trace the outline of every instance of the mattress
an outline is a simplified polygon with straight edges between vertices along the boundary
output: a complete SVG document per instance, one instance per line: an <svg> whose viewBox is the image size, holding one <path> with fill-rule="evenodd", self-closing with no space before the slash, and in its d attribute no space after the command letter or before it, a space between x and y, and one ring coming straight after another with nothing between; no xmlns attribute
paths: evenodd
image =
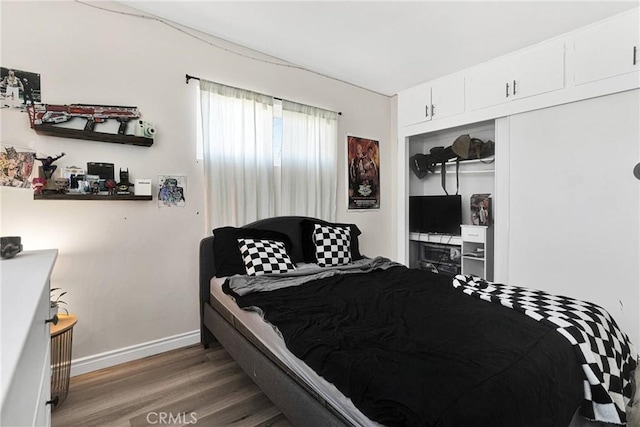
<svg viewBox="0 0 640 427"><path fill-rule="evenodd" d="M296 357L287 349L283 340L275 328L264 320L258 313L241 309L230 296L222 292L222 285L227 278L215 278L211 279L210 293L214 307L213 299L221 305L234 317L236 324L242 326L242 330L250 333L265 348L292 372L304 381L306 385L326 401L348 421L354 425L371 426L381 426L381 424L372 421L358 410L349 398L345 397L334 385L326 381L302 361Z"/></svg>

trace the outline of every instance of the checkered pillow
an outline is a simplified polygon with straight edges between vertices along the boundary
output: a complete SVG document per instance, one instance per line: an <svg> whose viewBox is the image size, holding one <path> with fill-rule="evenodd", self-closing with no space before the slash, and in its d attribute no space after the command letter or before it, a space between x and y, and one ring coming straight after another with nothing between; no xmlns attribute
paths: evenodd
<svg viewBox="0 0 640 427"><path fill-rule="evenodd" d="M279 241L250 239L238 239L238 244L245 266L247 275L256 276L271 273L282 273L294 270L296 269L286 251L285 244Z"/></svg>
<svg viewBox="0 0 640 427"><path fill-rule="evenodd" d="M352 262L350 247L351 240L350 229L346 227L334 227L315 224L314 229L313 237L316 249L316 256L317 262L320 267L337 266L348 264Z"/></svg>

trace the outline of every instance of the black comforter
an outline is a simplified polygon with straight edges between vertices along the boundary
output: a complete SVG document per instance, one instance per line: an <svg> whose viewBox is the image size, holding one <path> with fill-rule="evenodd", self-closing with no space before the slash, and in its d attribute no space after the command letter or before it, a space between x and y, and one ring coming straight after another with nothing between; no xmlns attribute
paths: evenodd
<svg viewBox="0 0 640 427"><path fill-rule="evenodd" d="M240 308L260 307L266 320L280 329L289 350L343 392L368 418L390 426L537 426L567 426L582 400L582 374L571 345L551 328L508 308L470 298L452 287L451 278L404 267L393 267L386 270L335 276L313 281L300 286L239 296L226 287L227 292L233 294Z"/></svg>

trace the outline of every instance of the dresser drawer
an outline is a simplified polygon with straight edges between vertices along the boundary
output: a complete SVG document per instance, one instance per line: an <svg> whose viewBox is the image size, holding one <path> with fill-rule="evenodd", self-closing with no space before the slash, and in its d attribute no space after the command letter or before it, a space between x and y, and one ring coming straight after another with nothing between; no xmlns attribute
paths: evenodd
<svg viewBox="0 0 640 427"><path fill-rule="evenodd" d="M461 226L461 236L462 240L467 242L484 243L486 242L486 232L487 228L483 226Z"/></svg>
<svg viewBox="0 0 640 427"><path fill-rule="evenodd" d="M31 319L29 327L18 364L14 373L7 396L3 404L2 417L0 421L1 426L44 426L49 424L34 424L34 420L46 421L49 408L46 403L50 395L50 347L49 324L45 323L49 315L49 305L50 295L48 282L43 288L39 297L36 311Z"/></svg>
<svg viewBox="0 0 640 427"><path fill-rule="evenodd" d="M0 345L2 349L2 375L0 375L0 426L23 426L46 427L50 426L50 406L45 403L50 399L51 375L50 350L51 339L49 322L50 288L50 276L57 257L57 249L25 251L9 261L2 260L2 273L0 277L3 297L0 301L0 310L2 314Z"/></svg>

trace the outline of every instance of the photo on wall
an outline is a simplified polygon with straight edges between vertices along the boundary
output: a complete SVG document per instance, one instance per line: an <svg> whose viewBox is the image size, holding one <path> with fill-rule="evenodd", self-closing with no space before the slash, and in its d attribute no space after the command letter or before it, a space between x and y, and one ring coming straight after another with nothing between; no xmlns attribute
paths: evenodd
<svg viewBox="0 0 640 427"><path fill-rule="evenodd" d="M185 196L186 190L186 176L174 175L160 175L158 178L158 201L159 207L186 207L186 202Z"/></svg>
<svg viewBox="0 0 640 427"><path fill-rule="evenodd" d="M487 226L491 225L492 220L491 205L491 194L485 193L483 194L473 194L470 199L470 209L471 213L470 222L471 225L478 225Z"/></svg>
<svg viewBox="0 0 640 427"><path fill-rule="evenodd" d="M29 149L19 148L12 146L7 146L3 145L0 154L0 185L9 187L30 189L32 184L32 176L36 152Z"/></svg>
<svg viewBox="0 0 640 427"><path fill-rule="evenodd" d="M367 138L359 137L348 135L347 140L348 172L347 170L348 188L348 210L380 209L380 160L379 141Z"/></svg>
<svg viewBox="0 0 640 427"><path fill-rule="evenodd" d="M26 106L42 102L41 95L41 87L40 74L11 68L0 67L0 108L8 108L21 111L26 111Z"/></svg>

